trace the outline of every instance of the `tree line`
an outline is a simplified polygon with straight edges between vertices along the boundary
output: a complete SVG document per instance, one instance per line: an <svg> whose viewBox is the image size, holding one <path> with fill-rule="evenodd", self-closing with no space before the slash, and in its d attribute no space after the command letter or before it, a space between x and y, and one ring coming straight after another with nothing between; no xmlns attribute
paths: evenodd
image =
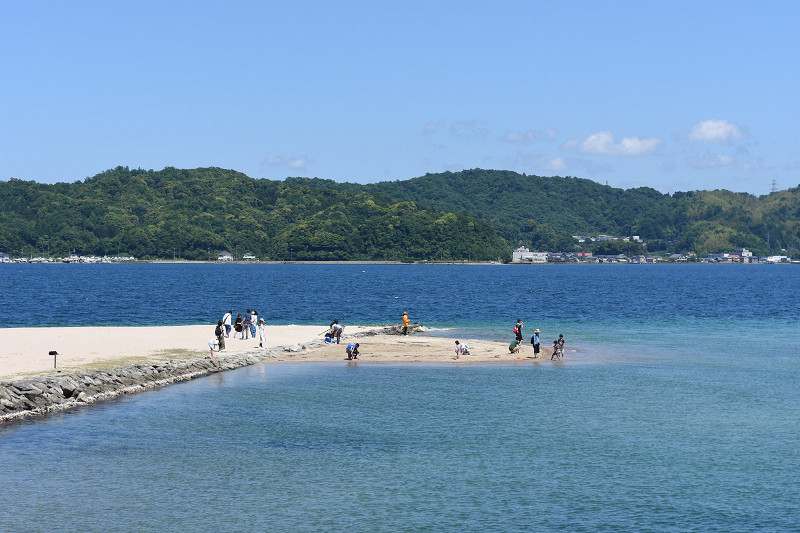
<svg viewBox="0 0 800 533"><path fill-rule="evenodd" d="M469 215L419 207L415 202L397 201L377 193L310 186L303 180L274 181L250 178L240 172L215 168L184 170L169 168L156 172L119 167L75 183L42 184L14 179L0 183L0 251L23 252L27 247L31 255L66 256L71 251L86 255L132 255L139 259L180 258L196 260L215 259L220 251L229 251L240 257L247 253L268 260L489 260L510 254L509 244L488 223Z"/></svg>
<svg viewBox="0 0 800 533"><path fill-rule="evenodd" d="M431 174L408 180L366 184L342 183L316 178L254 179L235 171L216 168L147 170L118 167L74 183L42 184L14 179L0 183L0 250L13 254L65 256L71 251L86 255L132 255L141 259L178 257L196 260L213 259L222 250L273 260L481 260L508 259L513 248L523 245L535 250L562 251L606 251L623 245L611 241L578 244L573 235L639 236L647 242L647 251L714 253L746 247L759 256L800 249L800 187L759 197L722 190L662 193L650 188L619 189L575 177L541 177L507 171L478 169Z"/></svg>

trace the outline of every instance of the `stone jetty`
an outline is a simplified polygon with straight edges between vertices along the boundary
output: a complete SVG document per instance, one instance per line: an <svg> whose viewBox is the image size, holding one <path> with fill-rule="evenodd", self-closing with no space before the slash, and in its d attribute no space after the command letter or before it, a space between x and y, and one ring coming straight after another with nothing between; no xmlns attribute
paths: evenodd
<svg viewBox="0 0 800 533"><path fill-rule="evenodd" d="M0 423L14 419L39 415L114 398L121 395L139 392L173 383L189 380L215 373L250 365L272 358L283 352L298 352L322 344L324 340L317 339L300 345L281 346L240 354L227 354L219 351L216 356L156 363L139 364L115 369L65 374L59 373L49 374L7 382L0 382ZM402 325L389 325L375 328L349 336L359 337L383 334L402 334ZM409 330L416 331L422 327L415 323Z"/></svg>
<svg viewBox="0 0 800 533"><path fill-rule="evenodd" d="M256 363L263 359L263 352L259 354L220 355L215 358L207 357L200 359L180 360L161 363L141 364L115 369L72 374L49 374L0 384L0 423L12 419L38 415L113 398L117 396L146 390Z"/></svg>

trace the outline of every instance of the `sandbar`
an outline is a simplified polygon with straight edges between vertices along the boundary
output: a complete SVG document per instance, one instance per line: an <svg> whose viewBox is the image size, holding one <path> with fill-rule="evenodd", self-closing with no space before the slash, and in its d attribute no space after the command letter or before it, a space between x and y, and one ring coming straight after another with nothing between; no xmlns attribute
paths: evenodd
<svg viewBox="0 0 800 533"><path fill-rule="evenodd" d="M213 337L214 325L190 325L184 326L126 327L72 327L0 328L0 376L4 381L57 372L79 372L115 368L137 364L206 357L211 354L207 344ZM470 346L470 355L455 356L455 336L451 338L421 333L406 336L374 333L384 327L347 326L340 344L323 342L327 325L269 325L265 327L267 342L264 348L259 348L257 339L239 339L232 336L226 339L226 353L264 353L265 360L277 362L322 362L346 360L345 345L351 342L359 342L362 362L483 363L522 361L550 361L550 347L543 346L538 358L534 360L532 347L525 344L519 354L509 354L507 343L459 338ZM277 347L293 347L292 350L273 350ZM50 351L58 351L58 356L49 355Z"/></svg>
<svg viewBox="0 0 800 533"><path fill-rule="evenodd" d="M508 348L508 343L503 342L458 338L461 343L469 346L469 355L460 355L457 359L455 352L455 337L434 336L423 332L407 336L384 334L366 336L359 338L343 338L341 344L324 344L297 352L281 352L273 360L278 362L301 361L318 362L346 360L345 340L349 343L359 343L360 356L358 360L364 362L389 363L487 363L525 361L549 361L552 353L552 348L542 346L538 358L534 358L533 347L529 344L523 346L518 354L510 354Z"/></svg>

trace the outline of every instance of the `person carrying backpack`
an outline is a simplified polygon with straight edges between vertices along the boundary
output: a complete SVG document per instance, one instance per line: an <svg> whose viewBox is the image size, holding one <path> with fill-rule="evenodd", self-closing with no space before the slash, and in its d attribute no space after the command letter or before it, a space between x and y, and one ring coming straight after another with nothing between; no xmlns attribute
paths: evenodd
<svg viewBox="0 0 800 533"><path fill-rule="evenodd" d="M225 330L223 320L219 320L217 325L215 329L215 335L218 341L220 351L225 349L225 334L224 336Z"/></svg>
<svg viewBox="0 0 800 533"><path fill-rule="evenodd" d="M533 347L534 353L534 358L538 358L538 355L540 351L540 337L539 339L540 330L536 329L531 339L531 343Z"/></svg>
<svg viewBox="0 0 800 533"><path fill-rule="evenodd" d="M523 323L520 318L519 320L518 318L516 325L515 325L513 330L516 336L516 339L520 344L523 340Z"/></svg>

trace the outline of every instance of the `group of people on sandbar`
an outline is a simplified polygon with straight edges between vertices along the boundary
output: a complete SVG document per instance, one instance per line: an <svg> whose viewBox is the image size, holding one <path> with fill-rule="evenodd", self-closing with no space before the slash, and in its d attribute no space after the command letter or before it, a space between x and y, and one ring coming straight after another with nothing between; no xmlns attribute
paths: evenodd
<svg viewBox="0 0 800 533"><path fill-rule="evenodd" d="M229 337L232 330L234 332L233 337L242 340L251 338L255 339L258 333L259 344L259 348L264 348L266 341L265 322L263 318L259 318L257 310L252 310L248 308L244 314L238 313L235 321L232 320L233 314L233 310L229 310L218 322L214 332L215 338L208 342L211 350L212 358L215 345L219 351L224 350L226 346L225 339Z"/></svg>
<svg viewBox="0 0 800 533"><path fill-rule="evenodd" d="M509 344L509 352L513 354L519 354L524 342L522 333L524 324L519 318L513 329L516 338ZM564 353L564 347L565 343L563 334L560 334L558 339L552 342L553 352L551 356L551 360L557 359L563 361ZM536 329L530 340L534 353L534 358L538 358L540 351L540 330Z"/></svg>

